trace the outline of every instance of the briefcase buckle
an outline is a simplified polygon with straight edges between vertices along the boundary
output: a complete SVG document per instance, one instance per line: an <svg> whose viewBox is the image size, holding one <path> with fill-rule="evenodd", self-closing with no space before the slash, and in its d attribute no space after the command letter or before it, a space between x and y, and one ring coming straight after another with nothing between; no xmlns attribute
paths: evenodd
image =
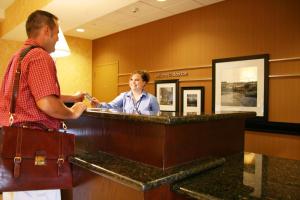
<svg viewBox="0 0 300 200"><path fill-rule="evenodd" d="M39 156L41 155L35 157L35 165L40 166L46 165L46 157L44 156Z"/></svg>
<svg viewBox="0 0 300 200"><path fill-rule="evenodd" d="M21 157L17 156L15 157L14 158L14 163L18 163L17 164L21 163L22 159Z"/></svg>
<svg viewBox="0 0 300 200"><path fill-rule="evenodd" d="M35 157L35 165L38 166L43 166L47 164L46 159L46 153L43 151L37 151Z"/></svg>

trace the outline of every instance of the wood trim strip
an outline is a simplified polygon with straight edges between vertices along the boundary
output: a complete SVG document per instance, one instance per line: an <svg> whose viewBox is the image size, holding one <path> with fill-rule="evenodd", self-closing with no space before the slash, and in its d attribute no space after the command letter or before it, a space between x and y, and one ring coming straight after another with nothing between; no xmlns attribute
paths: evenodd
<svg viewBox="0 0 300 200"><path fill-rule="evenodd" d="M213 66L209 65L205 65L201 66L192 66L184 68L184 67L179 68L169 69L156 70L148 71L150 73L167 72L171 71L186 70L190 70L199 69L206 68L210 68ZM121 76L128 76L132 74L130 73L125 73L117 75L120 77Z"/></svg>
<svg viewBox="0 0 300 200"><path fill-rule="evenodd" d="M209 77L206 78L194 79L180 80L178 81L181 82L189 82L204 81L210 81L213 79ZM118 84L118 86L121 86L128 85L128 83L122 83ZM154 81L150 81L150 82L147 83L149 84L154 84L155 82Z"/></svg>
<svg viewBox="0 0 300 200"><path fill-rule="evenodd" d="M179 80L179 82L190 82L203 81L212 81L212 78L208 77L207 78L193 79Z"/></svg>
<svg viewBox="0 0 300 200"><path fill-rule="evenodd" d="M269 75L269 78L279 78L294 77L300 77L300 74L283 74L281 75ZM206 77L208 78L193 79L179 80L179 82L189 82L204 81L212 81L212 78ZM128 85L128 83L119 83L118 86L121 86ZM152 84L156 83L154 81L150 81L149 83L148 81L148 84Z"/></svg>
<svg viewBox="0 0 300 200"><path fill-rule="evenodd" d="M300 57L290 57L292 58L287 58L273 59L269 59L269 62L275 62L290 61L295 61L300 60Z"/></svg>
<svg viewBox="0 0 300 200"><path fill-rule="evenodd" d="M269 78L277 78L292 77L300 77L300 74L280 74L278 75L269 75Z"/></svg>
<svg viewBox="0 0 300 200"><path fill-rule="evenodd" d="M147 71L150 73L167 72L170 71L187 70L190 70L206 68L210 68L213 66L209 64L210 65L195 66L185 67L187 68L181 67L180 68L168 69L157 70ZM274 59L269 59L269 62L276 62L291 61L295 61L300 60L300 57L292 57L288 58L284 58ZM126 76L130 76L131 73L124 73L122 74L118 74L119 77Z"/></svg>

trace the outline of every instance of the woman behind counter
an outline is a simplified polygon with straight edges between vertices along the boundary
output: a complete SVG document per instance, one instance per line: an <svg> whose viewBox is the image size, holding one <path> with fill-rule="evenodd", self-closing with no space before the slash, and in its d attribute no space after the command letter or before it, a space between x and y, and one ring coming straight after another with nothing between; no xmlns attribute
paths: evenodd
<svg viewBox="0 0 300 200"><path fill-rule="evenodd" d="M129 81L130 91L122 93L118 96L112 101L108 103L101 103L95 98L93 98L92 105L93 107L113 109L122 109L125 113L151 114L157 114L160 110L156 97L151 94L146 92L144 89L146 85L149 81L150 77L149 73L142 71L134 71L131 75Z"/></svg>

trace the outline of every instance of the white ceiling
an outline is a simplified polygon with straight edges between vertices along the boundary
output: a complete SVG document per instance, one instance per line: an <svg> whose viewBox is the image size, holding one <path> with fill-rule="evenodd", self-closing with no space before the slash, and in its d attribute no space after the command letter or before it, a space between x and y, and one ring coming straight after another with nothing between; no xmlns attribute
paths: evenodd
<svg viewBox="0 0 300 200"><path fill-rule="evenodd" d="M0 21L2 21L4 19L5 15L5 9L15 1L16 0L0 0Z"/></svg>
<svg viewBox="0 0 300 200"><path fill-rule="evenodd" d="M16 0L1 0L0 3L0 9L4 9L4 10Z"/></svg>
<svg viewBox="0 0 300 200"><path fill-rule="evenodd" d="M89 39L95 39L150 22L153 21L180 13L222 1L223 0L168 0L164 2L159 2L155 0L80 0L54 0L50 3L41 9L49 11L53 13L59 17L61 26L66 36L67 35ZM4 39L17 40L21 41L26 39L25 28L25 21L16 27L11 31L3 36ZM0 21L1 19L1 9L4 10L15 0L0 0ZM83 33L76 32L76 28L83 28L87 31Z"/></svg>

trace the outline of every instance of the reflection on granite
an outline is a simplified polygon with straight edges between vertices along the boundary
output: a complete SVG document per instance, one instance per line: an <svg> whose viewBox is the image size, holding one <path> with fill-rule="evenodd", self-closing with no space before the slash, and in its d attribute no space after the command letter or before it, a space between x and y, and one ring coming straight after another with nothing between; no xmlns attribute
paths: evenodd
<svg viewBox="0 0 300 200"><path fill-rule="evenodd" d="M148 111L140 111L136 112L134 109L132 112L127 111L123 109L116 109L100 108L89 108L88 107L87 112L102 113L100 112L105 113L113 113L128 114L141 115L145 115L150 116L148 115L155 116L160 114L160 112Z"/></svg>
<svg viewBox="0 0 300 200"><path fill-rule="evenodd" d="M70 162L77 166L79 166L95 173L123 184L136 189L142 191L148 190L152 188L158 187L163 184L169 184L211 168L214 168L221 165L225 162L225 158L210 158L195 160L189 163L176 167L164 170L123 158L118 157L113 155L102 152L98 152L97 154L91 154L83 152L78 152L75 156L70 158Z"/></svg>
<svg viewBox="0 0 300 200"><path fill-rule="evenodd" d="M226 112L210 113L206 113L191 115L181 113L173 112L146 113L138 114L133 114L121 112L118 110L106 109L96 108L92 108L87 110L83 115L86 116L114 119L126 120L140 122L151 122L163 124L182 124L186 123L206 121L226 119L246 118L255 117L257 113L253 112Z"/></svg>
<svg viewBox="0 0 300 200"><path fill-rule="evenodd" d="M225 164L217 168L206 171L197 175L197 176L178 182L172 186L173 190L183 195L197 199L255 199L289 199L293 200L300 199L300 161L272 157L259 154L249 153L242 154L230 156L225 158L226 160Z"/></svg>

